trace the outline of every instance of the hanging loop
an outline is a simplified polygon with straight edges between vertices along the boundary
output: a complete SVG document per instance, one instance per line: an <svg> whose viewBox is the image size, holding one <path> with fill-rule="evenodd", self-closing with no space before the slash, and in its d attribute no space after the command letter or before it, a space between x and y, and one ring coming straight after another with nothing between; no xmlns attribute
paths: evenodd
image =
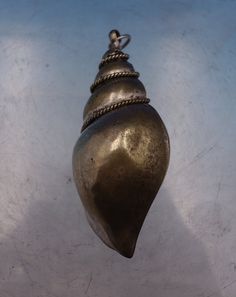
<svg viewBox="0 0 236 297"><path fill-rule="evenodd" d="M131 36L128 34L126 34L120 35L119 31L115 30L112 30L109 34L110 41L109 48L111 50L121 50L127 46L131 39Z"/></svg>

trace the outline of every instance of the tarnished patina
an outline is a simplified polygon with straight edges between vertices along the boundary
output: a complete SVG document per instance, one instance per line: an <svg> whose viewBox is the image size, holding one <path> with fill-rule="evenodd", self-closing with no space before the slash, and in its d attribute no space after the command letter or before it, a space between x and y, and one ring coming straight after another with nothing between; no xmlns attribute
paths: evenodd
<svg viewBox="0 0 236 297"><path fill-rule="evenodd" d="M74 179L91 227L100 238L110 247L116 250L125 257L132 257L134 252L138 235L148 211L161 185L167 170L169 159L169 138L164 124L155 109L148 104L150 100L146 96L145 88L138 78L139 74L128 61L129 56L121 51L130 39L129 35L120 35L116 29L109 33L110 41L109 50L105 53L99 66L99 71L91 88L91 95L84 109L84 121L81 135L75 146L73 156L73 163Z"/></svg>

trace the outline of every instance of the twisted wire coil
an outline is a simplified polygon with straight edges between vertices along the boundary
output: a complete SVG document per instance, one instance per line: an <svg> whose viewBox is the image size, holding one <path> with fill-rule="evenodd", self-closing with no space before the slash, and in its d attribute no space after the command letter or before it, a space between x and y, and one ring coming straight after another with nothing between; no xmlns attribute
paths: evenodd
<svg viewBox="0 0 236 297"><path fill-rule="evenodd" d="M106 75L103 76L98 79L96 79L94 83L93 83L90 88L92 94L96 88L101 84L106 81L117 78L124 77L138 78L140 73L136 72L122 71L124 72L117 72Z"/></svg>
<svg viewBox="0 0 236 297"><path fill-rule="evenodd" d="M109 112L124 106L132 104L137 104L144 103L148 104L150 101L150 99L148 98L133 97L133 98L122 100L116 103L109 105L107 105L94 111L89 114L84 122L82 127L81 132L93 122L100 117L105 114Z"/></svg>
<svg viewBox="0 0 236 297"><path fill-rule="evenodd" d="M112 54L103 59L102 60L99 65L99 69L104 65L108 63L112 62L119 59L126 60L127 60L129 59L129 55L124 53L114 53L116 54Z"/></svg>

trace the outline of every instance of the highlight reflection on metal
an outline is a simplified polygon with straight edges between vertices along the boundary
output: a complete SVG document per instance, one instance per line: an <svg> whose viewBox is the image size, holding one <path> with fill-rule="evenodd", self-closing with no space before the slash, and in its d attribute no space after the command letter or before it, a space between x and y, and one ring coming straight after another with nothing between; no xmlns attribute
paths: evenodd
<svg viewBox="0 0 236 297"><path fill-rule="evenodd" d="M138 235L148 211L161 185L167 170L169 159L169 138L164 124L155 109L148 104L150 100L146 96L144 85L138 79L139 75L128 61L129 56L121 51L130 41L130 36L126 34L121 36L117 30L112 30L109 35L110 39L109 50L105 53L99 66L99 71L91 88L92 94L84 109L84 122L81 135L75 146L73 154L73 168L75 182L90 224L95 233L110 247L116 250L125 257L132 257L133 255Z"/></svg>

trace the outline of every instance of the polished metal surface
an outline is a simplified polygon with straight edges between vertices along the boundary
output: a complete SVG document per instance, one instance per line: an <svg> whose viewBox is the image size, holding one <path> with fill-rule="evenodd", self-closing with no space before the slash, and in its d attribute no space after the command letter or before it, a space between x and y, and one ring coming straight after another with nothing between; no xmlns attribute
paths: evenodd
<svg viewBox="0 0 236 297"><path fill-rule="evenodd" d="M236 37L235 0L201 0L195 1L156 0L146 2L137 0L111 1L49 0L0 0L0 209L0 297L98 297L144 297L236 297L236 219L235 215L236 145L236 99ZM95 67L98 63L107 42L106 34L112 26L132 35L132 41L127 48L133 65L141 74L140 78L147 89L152 106L158 111L166 126L171 140L171 160L167 175L141 230L134 257L128 260L104 245L89 227L72 178L71 154L83 121L83 108L88 98L88 91L96 73Z"/></svg>
<svg viewBox="0 0 236 297"><path fill-rule="evenodd" d="M131 258L134 253L136 242L145 218L154 199L162 183L168 167L170 150L169 139L166 129L158 113L148 104L150 100L144 97L145 90L131 64L127 62L127 56L121 51L130 39L130 35L120 35L117 30L113 30L109 33L110 41L109 50L102 58L107 61L100 69L91 88L92 95L84 109L85 120L82 129L82 134L76 144L73 153L73 163L74 179L81 199L85 208L88 220L92 228L102 241L125 257ZM121 45L122 38L127 38L127 42ZM127 95L123 98L119 98L123 92ZM130 94L127 94L127 86ZM111 95L114 100L110 100Z"/></svg>

